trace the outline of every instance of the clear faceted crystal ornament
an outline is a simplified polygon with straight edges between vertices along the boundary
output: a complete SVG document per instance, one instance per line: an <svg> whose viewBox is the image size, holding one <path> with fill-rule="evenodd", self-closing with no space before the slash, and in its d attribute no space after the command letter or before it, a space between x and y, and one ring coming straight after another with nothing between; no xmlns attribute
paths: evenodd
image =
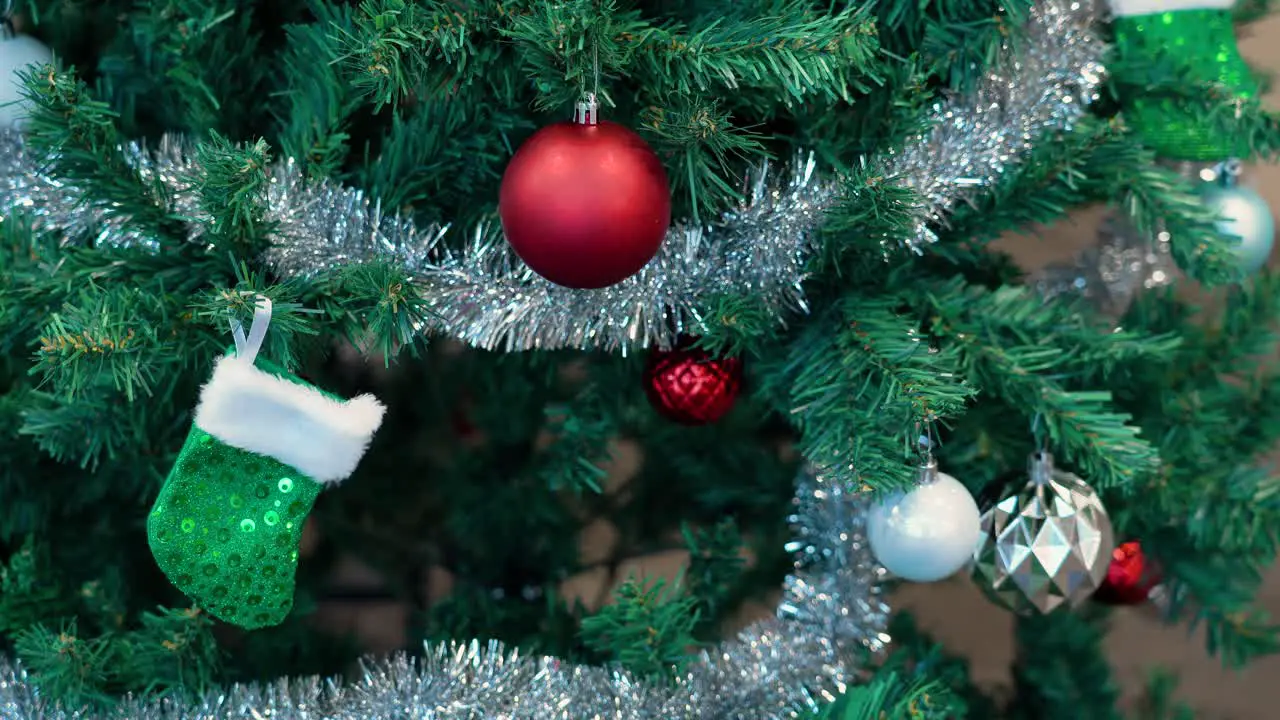
<svg viewBox="0 0 1280 720"><path fill-rule="evenodd" d="M1063 605L1073 606L1090 597L1105 577L1114 544L1112 525L1095 489L1077 476L1054 468L1051 454L1041 452L1031 455L1028 466L1028 482L1014 494L1004 496L983 513L981 520L983 534L974 555L973 577L992 600L1019 613L1050 612Z"/></svg>

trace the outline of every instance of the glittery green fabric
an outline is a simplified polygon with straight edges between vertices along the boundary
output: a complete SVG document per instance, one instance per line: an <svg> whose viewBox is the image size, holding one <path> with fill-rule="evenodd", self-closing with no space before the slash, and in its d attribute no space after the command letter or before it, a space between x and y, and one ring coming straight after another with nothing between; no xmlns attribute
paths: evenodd
<svg viewBox="0 0 1280 720"><path fill-rule="evenodd" d="M1230 10L1196 9L1116 18L1113 25L1117 50L1120 56L1142 59L1164 56L1185 64L1186 71L1199 81L1220 84L1227 92L1243 99L1255 96L1259 89L1238 49ZM1174 160L1202 161L1247 156L1249 149L1245 140L1215 133L1171 100L1138 98L1125 111L1126 120L1143 138L1144 143L1161 157Z"/></svg>
<svg viewBox="0 0 1280 720"><path fill-rule="evenodd" d="M233 448L193 426L148 518L149 543L160 568L174 584L207 612L226 622L250 629L280 624L292 609L298 552L303 524L323 486L292 467L268 457ZM300 384L305 383L260 360L257 367Z"/></svg>

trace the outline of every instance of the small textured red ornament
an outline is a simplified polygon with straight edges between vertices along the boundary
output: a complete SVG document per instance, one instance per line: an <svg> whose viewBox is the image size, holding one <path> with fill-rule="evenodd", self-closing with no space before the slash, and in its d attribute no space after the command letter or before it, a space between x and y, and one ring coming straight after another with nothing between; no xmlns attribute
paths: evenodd
<svg viewBox="0 0 1280 720"><path fill-rule="evenodd" d="M581 109L579 121L553 124L538 131L517 150L503 176L498 207L504 233L515 253L535 272L552 282L568 288L590 289L611 286L639 272L656 255L670 225L671 205L668 179L659 158L638 134L619 124L594 120L594 109L587 117Z"/></svg>
<svg viewBox="0 0 1280 720"><path fill-rule="evenodd" d="M649 358L645 373L645 390L652 404L657 411L672 421L687 425L702 425L717 421L732 408L741 389L743 376L742 361L737 358L714 358L704 351L688 347L679 347L670 351L654 351Z"/></svg>
<svg viewBox="0 0 1280 720"><path fill-rule="evenodd" d="M1094 599L1105 604L1116 605L1137 605L1147 602L1152 591L1159 583L1161 579L1144 553L1139 542L1130 540L1116 547L1112 554L1105 579L1094 595Z"/></svg>

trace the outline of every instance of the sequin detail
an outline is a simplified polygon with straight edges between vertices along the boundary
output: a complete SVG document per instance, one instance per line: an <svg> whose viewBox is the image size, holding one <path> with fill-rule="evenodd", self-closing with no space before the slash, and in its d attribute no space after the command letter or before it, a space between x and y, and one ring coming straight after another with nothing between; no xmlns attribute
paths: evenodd
<svg viewBox="0 0 1280 720"><path fill-rule="evenodd" d="M1130 57L1140 65L1161 59L1178 64L1192 79L1221 86L1222 91L1243 100L1256 96L1259 88L1247 64L1239 53L1230 10L1196 9L1116 18L1113 25L1118 53L1122 61ZM1223 136L1170 98L1139 97L1124 111L1126 121L1142 138L1145 145L1162 158L1174 160L1203 161L1251 155L1247 138Z"/></svg>
<svg viewBox="0 0 1280 720"><path fill-rule="evenodd" d="M194 426L148 518L149 540L159 566L177 587L210 613L223 620L249 629L279 624L291 611L301 528L322 486L294 469L275 460L226 446Z"/></svg>

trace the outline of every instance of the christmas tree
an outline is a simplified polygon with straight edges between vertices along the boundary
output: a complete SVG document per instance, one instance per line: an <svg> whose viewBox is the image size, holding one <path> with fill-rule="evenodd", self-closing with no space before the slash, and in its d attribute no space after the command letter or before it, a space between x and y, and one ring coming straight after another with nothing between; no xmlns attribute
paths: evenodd
<svg viewBox="0 0 1280 720"><path fill-rule="evenodd" d="M342 0L32 0L11 4L0 50L0 425L0 716L7 718L1051 718L1180 717L1167 678L1153 681L1144 707L1124 709L1101 646L1115 605L1147 607L1173 624L1208 627L1208 651L1234 667L1277 649L1277 630L1252 602L1261 570L1274 560L1278 484L1261 459L1280 436L1280 392L1262 360L1275 353L1280 281L1265 268L1275 224L1241 167L1280 151L1280 124L1258 102L1262 82L1236 51L1235 25L1265 15L1266 3L1027 0L934 2ZM956 658L889 605L892 587L965 575L1018 618L1014 694L984 698ZM338 559L354 557L378 573L374 595L411 603L403 653L377 657L318 619ZM1097 244L1074 261L1027 275L991 243L1092 203L1111 207ZM677 578L634 572L633 558L674 548L690 558ZM596 571L613 579L600 603L565 592L569 579ZM612 541L586 554L582 537L602 526ZM753 602L777 609L744 625L734 621Z"/></svg>

